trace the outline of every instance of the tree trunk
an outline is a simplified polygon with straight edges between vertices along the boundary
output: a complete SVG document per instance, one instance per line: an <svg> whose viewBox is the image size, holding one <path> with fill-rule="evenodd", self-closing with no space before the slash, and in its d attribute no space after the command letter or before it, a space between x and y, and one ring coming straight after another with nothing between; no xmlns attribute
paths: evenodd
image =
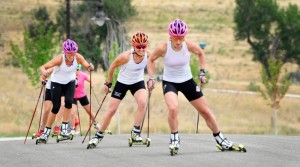
<svg viewBox="0 0 300 167"><path fill-rule="evenodd" d="M278 135L277 118L277 104L276 106L277 102L276 104L276 98L274 98L273 109L273 115L274 127L274 131L275 135Z"/></svg>

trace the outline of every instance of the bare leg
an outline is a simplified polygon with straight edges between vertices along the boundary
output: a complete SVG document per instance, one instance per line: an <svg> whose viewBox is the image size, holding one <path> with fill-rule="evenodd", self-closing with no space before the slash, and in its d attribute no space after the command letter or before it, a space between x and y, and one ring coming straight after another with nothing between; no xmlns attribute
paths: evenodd
<svg viewBox="0 0 300 167"><path fill-rule="evenodd" d="M43 130L44 130L44 129L46 126L47 121L49 114L51 111L52 105L52 101L48 100L44 101L44 111L42 115L42 121L40 129Z"/></svg>
<svg viewBox="0 0 300 167"><path fill-rule="evenodd" d="M134 126L141 126L145 113L145 110L147 98L147 94L145 89L141 89L137 91L134 95L136 101L138 106L137 109L137 111L135 115L134 122Z"/></svg>
<svg viewBox="0 0 300 167"><path fill-rule="evenodd" d="M205 120L207 125L211 130L214 133L218 133L219 131L218 125L217 124L216 119L212 112L209 109L206 102L204 97L202 95L202 97L197 99L190 102L195 108L199 113Z"/></svg>
<svg viewBox="0 0 300 167"><path fill-rule="evenodd" d="M178 103L177 94L173 92L169 92L167 93L166 93L164 97L165 97L165 101L167 105L169 111L168 118L169 127L171 131L171 133L178 132Z"/></svg>
<svg viewBox="0 0 300 167"><path fill-rule="evenodd" d="M103 117L103 121L102 121L100 126L98 130L101 132L104 132L110 123L111 119L115 113L118 107L121 102L121 100L117 99L112 97L109 104L109 108L107 112L105 113Z"/></svg>

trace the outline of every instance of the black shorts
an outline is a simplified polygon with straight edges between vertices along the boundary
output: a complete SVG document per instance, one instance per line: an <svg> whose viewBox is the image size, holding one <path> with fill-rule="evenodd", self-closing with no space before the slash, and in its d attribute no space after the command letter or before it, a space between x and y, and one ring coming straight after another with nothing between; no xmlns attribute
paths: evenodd
<svg viewBox="0 0 300 167"><path fill-rule="evenodd" d="M46 89L45 96L45 101L51 101L51 89Z"/></svg>
<svg viewBox="0 0 300 167"><path fill-rule="evenodd" d="M199 87L192 78L189 80L182 83L176 83L165 81L163 80L162 84L163 88L163 93L165 94L170 91L176 93L178 96L178 91L182 92L186 98L190 101L192 101L199 98L203 96L203 94Z"/></svg>
<svg viewBox="0 0 300 167"><path fill-rule="evenodd" d="M87 96L84 96L80 98L74 98L73 103L73 104L77 105L77 101L79 101L81 105L81 106L85 106L89 104L89 100L88 100Z"/></svg>
<svg viewBox="0 0 300 167"><path fill-rule="evenodd" d="M114 89L112 93L111 97L115 97L114 98L122 100L125 96L127 91L130 90L131 94L134 95L136 91L138 91L140 89L146 89L144 81L140 81L136 83L131 85L128 85L118 82L118 80L114 87Z"/></svg>
<svg viewBox="0 0 300 167"><path fill-rule="evenodd" d="M51 101L51 89L46 89L45 96L45 101ZM62 93L62 96L64 96L64 93Z"/></svg>

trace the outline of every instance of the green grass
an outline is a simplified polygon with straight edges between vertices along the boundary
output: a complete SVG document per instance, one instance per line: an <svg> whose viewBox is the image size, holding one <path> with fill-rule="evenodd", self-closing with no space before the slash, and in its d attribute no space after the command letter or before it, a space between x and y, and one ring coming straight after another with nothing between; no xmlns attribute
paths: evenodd
<svg viewBox="0 0 300 167"><path fill-rule="evenodd" d="M149 34L151 41L149 49L151 50L160 43L168 40L167 27L169 22L178 17L184 20L189 25L189 32L185 40L191 40L197 43L204 42L208 44L205 50L206 54L206 67L210 74L211 79L205 89L205 95L210 108L215 115L222 130L226 133L261 134L273 134L272 119L273 111L268 102L258 95L228 94L214 92L210 89L224 89L245 90L254 89L257 85L261 86L260 73L260 65L252 61L252 56L248 44L244 41L235 41L233 29L233 16L234 0L223 1L219 0L204 1L194 0L187 1L177 0L155 0L151 1L141 0L134 0L133 4L137 7L139 14L125 23L129 35L137 31L144 31ZM0 112L0 137L9 136L25 136L37 100L39 89L31 86L26 76L18 69L1 66L0 71L0 78L2 86L0 88L0 98L2 105ZM28 12L37 5L37 1L31 0L29 4L21 0L14 1L0 2L0 29L2 33L2 37L6 43L4 49L0 49L1 61L8 57L9 48L7 42L11 40L22 43L23 21L29 20L20 12ZM281 103L281 107L278 114L279 135L300 135L300 109L299 99L291 98L284 98ZM151 103L151 110L150 131L154 133L170 133L167 121L167 109L162 94L161 85L159 82L152 96ZM195 129L197 114L195 110L181 94L179 94L179 131L183 133L194 133ZM133 116L136 106L133 98L129 92L120 106L121 133L130 133L133 120ZM103 98L104 94L101 90L105 79L102 71L93 74L95 90L99 100ZM88 116L80 106L82 129L86 132L88 125ZM51 9L56 9L60 1L47 0L38 2L46 5ZM199 128L199 133L211 133L201 117ZM40 108L39 106L30 133L37 131ZM300 85L292 85L287 93L300 94ZM100 122L103 114L108 108L108 97L97 117ZM117 121L116 115L111 122L109 127L115 134L117 131ZM280 0L279 4L286 5L290 2L300 4L299 0ZM95 99L92 103L94 112L98 109L98 105ZM288 64L290 71L296 70L299 66ZM157 63L158 71L162 71L161 59Z"/></svg>

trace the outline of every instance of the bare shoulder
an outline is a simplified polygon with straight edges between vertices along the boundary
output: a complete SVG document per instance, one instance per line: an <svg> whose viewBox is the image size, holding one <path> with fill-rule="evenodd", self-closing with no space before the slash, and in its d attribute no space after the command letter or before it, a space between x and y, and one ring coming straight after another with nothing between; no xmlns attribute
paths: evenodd
<svg viewBox="0 0 300 167"><path fill-rule="evenodd" d="M118 55L119 58L123 60L127 60L128 59L129 60L131 52L131 50L126 50L128 51L125 51Z"/></svg>
<svg viewBox="0 0 300 167"><path fill-rule="evenodd" d="M114 61L116 64L120 65L124 64L128 62L130 58L131 50L126 50L128 51L125 51L118 55Z"/></svg>
<svg viewBox="0 0 300 167"><path fill-rule="evenodd" d="M193 49L198 47L198 45L194 42L190 41L186 41L186 43L187 47Z"/></svg>
<svg viewBox="0 0 300 167"><path fill-rule="evenodd" d="M156 57L160 56L164 56L167 50L167 42L164 42L162 43L156 47L154 51L153 50L153 55L156 55Z"/></svg>
<svg viewBox="0 0 300 167"><path fill-rule="evenodd" d="M202 54L202 49L194 42L190 41L186 41L186 44L189 51L195 54Z"/></svg>
<svg viewBox="0 0 300 167"><path fill-rule="evenodd" d="M55 65L60 65L62 62L63 58L63 54L62 54L55 56L52 60Z"/></svg>
<svg viewBox="0 0 300 167"><path fill-rule="evenodd" d="M77 53L76 54L76 59L80 61L82 61L84 58L81 54Z"/></svg>

